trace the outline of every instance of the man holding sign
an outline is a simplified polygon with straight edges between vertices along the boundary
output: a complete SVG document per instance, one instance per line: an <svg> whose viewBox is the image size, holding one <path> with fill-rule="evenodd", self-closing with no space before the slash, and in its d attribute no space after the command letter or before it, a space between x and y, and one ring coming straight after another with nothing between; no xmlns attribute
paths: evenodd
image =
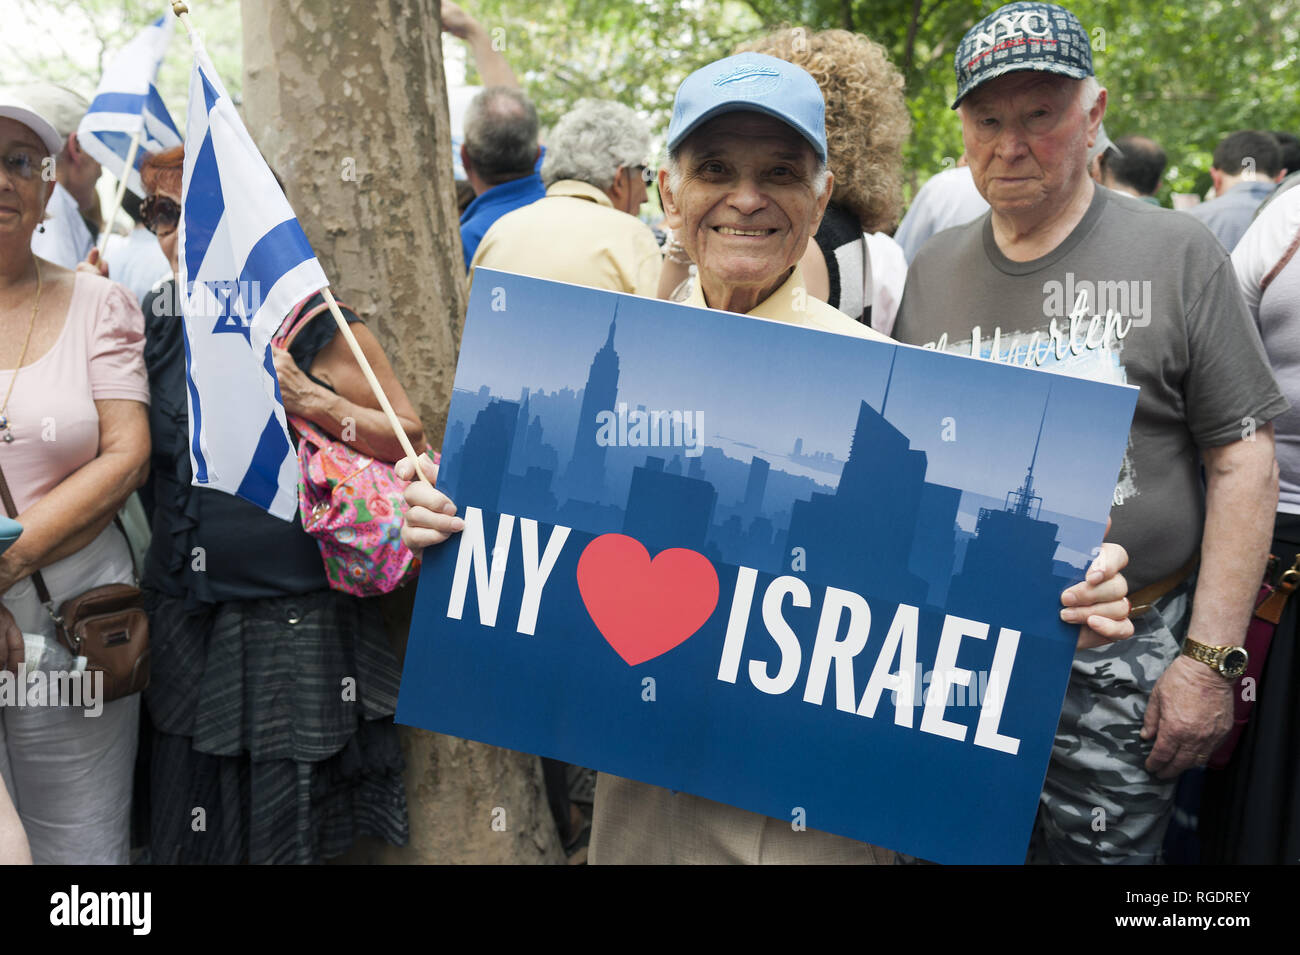
<svg viewBox="0 0 1300 955"><path fill-rule="evenodd" d="M660 172L659 186L669 223L700 271L686 303L860 338L886 339L806 294L798 264L830 198L833 177L826 167L823 97L814 79L797 66L760 54L741 54L705 67L688 77L678 92L668 139L669 162ZM609 775L599 777L590 860L600 863L827 862L892 863L895 853L859 841L790 825L790 820L765 816L699 797ZM1129 636L1125 580L1118 572L1128 559L1121 548L1106 544L1084 582L1067 591L1068 620L1089 626L1081 640L1102 642ZM410 507L402 539L415 551L442 542L465 527L452 502L440 492L415 483L406 491ZM411 477L411 463L402 461L398 473ZM437 469L422 459L426 473L433 477Z"/></svg>

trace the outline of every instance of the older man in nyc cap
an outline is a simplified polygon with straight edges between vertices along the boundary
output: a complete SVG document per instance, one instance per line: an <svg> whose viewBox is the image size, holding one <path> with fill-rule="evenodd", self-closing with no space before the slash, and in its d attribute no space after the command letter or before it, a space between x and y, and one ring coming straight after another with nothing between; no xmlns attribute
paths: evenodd
<svg viewBox="0 0 1300 955"><path fill-rule="evenodd" d="M1265 564L1278 492L1271 420L1286 408L1224 251L1200 223L1100 187L1088 176L1088 159L1106 108L1106 93L1094 76L1088 35L1072 13L1050 3L1009 3L968 31L956 52L957 98L965 146L976 186L992 208L977 221L935 235L919 252L910 270L894 334L904 342L1141 387L1128 449L1114 497L1111 536L1129 551L1135 638L1077 652L1029 857L1037 862L1158 862L1178 774L1207 760L1232 724L1234 685L1247 660L1241 647Z"/></svg>

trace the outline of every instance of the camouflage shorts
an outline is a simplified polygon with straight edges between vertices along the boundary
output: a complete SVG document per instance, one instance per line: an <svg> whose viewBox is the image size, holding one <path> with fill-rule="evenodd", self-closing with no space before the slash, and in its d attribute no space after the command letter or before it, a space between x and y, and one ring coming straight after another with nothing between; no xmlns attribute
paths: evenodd
<svg viewBox="0 0 1300 955"><path fill-rule="evenodd" d="M1040 803L1027 862L1034 863L1075 863L1148 864L1160 861L1160 850L1172 810L1177 780L1161 780L1143 768L1153 743L1139 739L1147 701L1157 679L1179 652L1190 621L1192 585L1190 581L1159 600L1150 611L1133 619L1136 634L1130 639L1076 654Z"/></svg>

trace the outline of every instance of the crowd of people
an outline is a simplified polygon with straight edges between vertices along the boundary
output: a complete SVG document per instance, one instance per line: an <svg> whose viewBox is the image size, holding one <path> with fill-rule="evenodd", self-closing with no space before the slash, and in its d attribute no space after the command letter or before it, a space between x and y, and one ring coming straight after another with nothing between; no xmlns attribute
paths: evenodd
<svg viewBox="0 0 1300 955"><path fill-rule="evenodd" d="M1214 198L1183 212L1160 207L1165 152L1146 136L1106 136L1107 90L1094 73L1088 33L1068 9L1044 2L1012 3L971 26L954 55L962 160L926 181L903 214L904 144L911 130L901 75L878 43L848 31L783 30L726 52L681 83L658 162L645 121L620 102L581 100L541 139L537 111L472 16L444 1L443 27L468 42L490 84L469 104L459 151L462 259L469 281L484 267L1141 387L1107 539L1085 580L1061 594L1061 619L1081 629L1027 861L1047 863L1276 862L1300 859L1300 765L1295 750L1297 608L1286 603L1270 646L1246 643L1257 600L1300 555L1300 375L1292 321L1300 317L1300 140L1252 129L1226 135L1213 154ZM193 485L177 273L183 149L150 155L141 174L148 196L125 209L139 227L98 254L97 166L76 145L81 104L44 84L0 93L0 370L0 467L24 534L0 556L0 665L61 665L50 605L100 583L141 581L150 622L153 674L148 690L107 703L96 721L66 708L0 708L0 861L83 863L160 862L313 862L343 854L360 833L403 845L409 836L402 760L392 719L399 673L374 600L331 589L314 538L236 497ZM902 862L896 852L628 779L598 774L589 831L591 863ZM334 324L314 322L273 355L286 411L416 477ZM431 483L410 483L403 541L417 554L451 540L464 526L424 455L417 462ZM424 428L371 331L344 309L413 446L424 447ZM568 799L574 769L548 759L544 771L558 837L573 852L583 847L588 820ZM1223 769L1204 769L1233 727L1247 654L1254 656L1251 718ZM149 526L139 570L117 521L137 490ZM1189 859L1169 848L1176 796L1184 831L1199 810L1200 845ZM1095 290L1054 307L1044 290L1067 280ZM653 189L663 216L651 226L638 217ZM320 303L309 299L284 318L286 329ZM1123 300L1097 301L1102 285L1125 288ZM52 156L57 182L39 175Z"/></svg>

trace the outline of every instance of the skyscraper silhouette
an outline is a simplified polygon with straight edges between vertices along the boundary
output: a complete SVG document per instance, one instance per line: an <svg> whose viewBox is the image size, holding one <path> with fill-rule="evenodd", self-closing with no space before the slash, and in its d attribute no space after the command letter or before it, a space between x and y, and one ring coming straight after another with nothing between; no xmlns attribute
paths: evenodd
<svg viewBox="0 0 1300 955"><path fill-rule="evenodd" d="M891 598L918 605L925 603L930 585L908 568L924 488L927 463L925 452L911 449L909 439L870 405L861 400L850 452L834 495L813 493L809 500L794 502L784 552L796 546L806 549L808 576L839 586L890 594Z"/></svg>
<svg viewBox="0 0 1300 955"><path fill-rule="evenodd" d="M742 506L743 517L746 523L758 516L761 510L770 468L769 462L762 458L755 456L751 461L745 495Z"/></svg>
<svg viewBox="0 0 1300 955"><path fill-rule="evenodd" d="M980 508L975 536L967 545L961 573L952 579L947 603L954 611L982 619L994 619L1010 590L1058 593L1068 582L1053 573L1059 524L1039 519L1043 498L1034 489L1034 470L1047 409L1046 401L1032 457L1023 484L1007 494L1002 509ZM1014 625L1049 631L1060 626L1059 606L1053 601L1008 624Z"/></svg>
<svg viewBox="0 0 1300 955"><path fill-rule="evenodd" d="M509 458L508 468L511 473L522 475L526 471L528 464L525 457L525 445L530 418L529 402L530 388L524 387L521 394L519 414L514 433L514 438Z"/></svg>
<svg viewBox="0 0 1300 955"><path fill-rule="evenodd" d="M563 487L566 496L593 503L601 501L605 493L605 462L606 448L596 442L598 429L597 416L601 411L613 411L616 403L619 374L619 360L614 344L617 316L617 304L606 341L593 358L584 392L572 457L568 464Z"/></svg>
<svg viewBox="0 0 1300 955"><path fill-rule="evenodd" d="M683 547L703 551L717 500L717 492L710 483L698 479L665 473L663 458L648 457L645 465L634 468L626 504L623 532L639 540L652 556L669 547Z"/></svg>
<svg viewBox="0 0 1300 955"><path fill-rule="evenodd" d="M460 457L456 487L451 495L460 507L470 504L494 511L498 506L519 414L519 403L492 398L484 409L479 412L468 434ZM460 487L468 490L467 494L460 494Z"/></svg>

